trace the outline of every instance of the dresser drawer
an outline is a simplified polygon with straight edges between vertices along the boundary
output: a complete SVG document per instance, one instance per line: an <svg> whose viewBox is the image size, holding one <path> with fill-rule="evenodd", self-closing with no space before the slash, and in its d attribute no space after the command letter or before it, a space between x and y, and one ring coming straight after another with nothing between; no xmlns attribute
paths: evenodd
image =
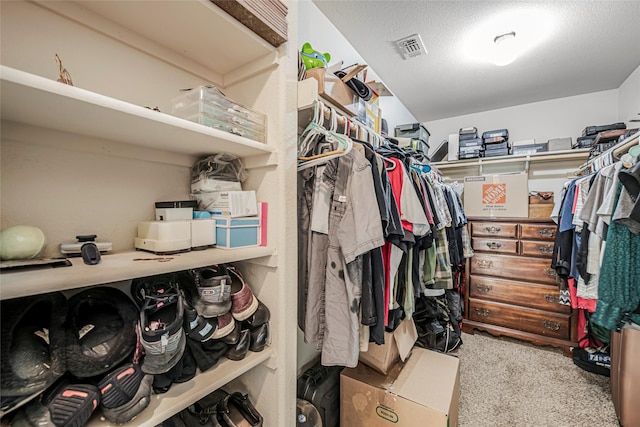
<svg viewBox="0 0 640 427"><path fill-rule="evenodd" d="M550 260L545 258L529 258L507 255L484 253L477 252L470 260L470 274L478 275L487 275L504 278L519 280L523 280L555 285L557 283L557 276L555 270L550 267Z"/></svg>
<svg viewBox="0 0 640 427"><path fill-rule="evenodd" d="M472 276L469 277L469 294L472 298L488 300L516 305L543 310L552 311L560 313L571 313L571 308L565 305L559 304L559 290L553 286L543 285L483 276Z"/></svg>
<svg viewBox="0 0 640 427"><path fill-rule="evenodd" d="M497 239L491 238L481 238L473 237L472 240L472 248L476 251L484 251L489 252L500 253L517 254L518 240Z"/></svg>
<svg viewBox="0 0 640 427"><path fill-rule="evenodd" d="M492 237L513 238L517 238L517 224L511 223L489 222L481 222L475 221L471 223L471 235L475 237Z"/></svg>
<svg viewBox="0 0 640 427"><path fill-rule="evenodd" d="M495 302L483 301L469 298L469 319L474 321L496 325L549 337L560 339L570 339L570 322L571 316L567 314L561 314L514 306Z"/></svg>
<svg viewBox="0 0 640 427"><path fill-rule="evenodd" d="M520 241L520 254L528 256L536 256L541 257L552 258L553 251L554 247L554 243L549 241Z"/></svg>
<svg viewBox="0 0 640 427"><path fill-rule="evenodd" d="M557 226L554 224L520 224L520 238L523 239L544 240L551 241L555 240Z"/></svg>

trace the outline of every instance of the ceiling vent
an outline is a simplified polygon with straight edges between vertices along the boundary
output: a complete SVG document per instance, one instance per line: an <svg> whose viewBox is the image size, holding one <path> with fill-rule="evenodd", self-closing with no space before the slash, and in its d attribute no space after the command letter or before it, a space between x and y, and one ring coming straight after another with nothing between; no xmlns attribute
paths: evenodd
<svg viewBox="0 0 640 427"><path fill-rule="evenodd" d="M409 58L422 55L428 53L421 39L420 35L415 34L396 41L396 45L399 49L400 53L405 60Z"/></svg>

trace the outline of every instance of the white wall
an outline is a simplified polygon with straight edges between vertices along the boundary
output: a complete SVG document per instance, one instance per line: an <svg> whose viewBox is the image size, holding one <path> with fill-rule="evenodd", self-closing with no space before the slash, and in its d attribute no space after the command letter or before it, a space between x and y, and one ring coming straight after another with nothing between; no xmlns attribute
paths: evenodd
<svg viewBox="0 0 640 427"><path fill-rule="evenodd" d="M626 122L628 128L635 128L640 126L640 123L636 122L629 122L630 119L635 118L636 120L640 119L640 66L625 80L618 90L619 94L619 121L623 121Z"/></svg>
<svg viewBox="0 0 640 427"><path fill-rule="evenodd" d="M459 128L475 126L479 133L489 130L505 128L509 130L509 141L514 141L526 139L534 139L538 142L545 142L551 138L566 137L571 137L575 140L587 125L598 125L617 122L619 118L618 108L618 90L604 91L575 96L544 101L432 121L423 123L431 133L432 147L437 146L440 141L447 139L449 134L458 133Z"/></svg>
<svg viewBox="0 0 640 427"><path fill-rule="evenodd" d="M309 0L298 1L299 12L298 21L298 33L299 49L306 42L310 43L313 48L323 53L328 52L331 56L330 66L342 60L345 67L355 63L366 63L350 43L314 4ZM383 118L387 121L390 134L393 134L393 129L397 124L413 123L418 121L396 97L385 96L380 98L380 106ZM373 70L368 68L367 80L380 80Z"/></svg>

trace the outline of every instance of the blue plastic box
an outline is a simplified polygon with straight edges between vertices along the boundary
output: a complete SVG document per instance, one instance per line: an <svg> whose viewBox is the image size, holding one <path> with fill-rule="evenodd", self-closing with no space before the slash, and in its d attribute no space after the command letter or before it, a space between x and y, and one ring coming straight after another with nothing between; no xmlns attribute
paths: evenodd
<svg viewBox="0 0 640 427"><path fill-rule="evenodd" d="M215 215L211 217L216 220L216 247L224 249L229 249L245 247L258 246L260 242L260 218L256 216L252 217L234 218L226 216Z"/></svg>

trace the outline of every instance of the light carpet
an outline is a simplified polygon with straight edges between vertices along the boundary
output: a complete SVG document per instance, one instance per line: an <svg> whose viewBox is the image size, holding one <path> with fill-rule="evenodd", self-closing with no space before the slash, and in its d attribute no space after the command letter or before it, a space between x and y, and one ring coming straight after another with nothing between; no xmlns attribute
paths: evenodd
<svg viewBox="0 0 640 427"><path fill-rule="evenodd" d="M463 344L457 353L460 359L460 386L459 427L509 426L514 427L563 427L588 425L602 427L619 427L611 398L609 378L582 370L573 364L572 359L565 357L560 349L534 346L523 341L476 332L474 335L463 334Z"/></svg>

